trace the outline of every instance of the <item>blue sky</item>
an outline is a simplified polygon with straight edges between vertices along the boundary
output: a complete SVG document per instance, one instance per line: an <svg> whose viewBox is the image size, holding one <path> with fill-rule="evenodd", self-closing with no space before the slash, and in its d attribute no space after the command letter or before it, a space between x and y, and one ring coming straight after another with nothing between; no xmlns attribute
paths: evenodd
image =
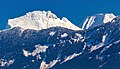
<svg viewBox="0 0 120 69"><path fill-rule="evenodd" d="M72 22L77 25L80 25L83 20L88 16L99 13L113 13L117 15L120 15L120 0L0 0L0 29L1 29L5 28L8 19L13 18L24 15L25 13L36 10L50 10L54 13L59 17L60 17L60 18L64 16L66 17Z"/></svg>

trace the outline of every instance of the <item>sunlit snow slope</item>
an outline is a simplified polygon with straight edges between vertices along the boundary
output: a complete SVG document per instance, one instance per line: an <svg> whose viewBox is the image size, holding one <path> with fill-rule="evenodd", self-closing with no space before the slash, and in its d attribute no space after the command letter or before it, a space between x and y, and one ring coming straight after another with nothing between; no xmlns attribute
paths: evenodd
<svg viewBox="0 0 120 69"><path fill-rule="evenodd" d="M87 29L94 28L96 26L102 25L102 24L110 22L115 18L117 17L115 15L111 13L106 13L108 14L98 14L91 16L87 17L84 22L82 26L82 29Z"/></svg>
<svg viewBox="0 0 120 69"><path fill-rule="evenodd" d="M26 29L30 29L39 30L46 29L52 27L62 27L74 30L82 30L80 28L76 26L72 23L66 18L64 17L61 19L59 18L54 14L50 11L45 12L47 11L32 11L34 12L30 12L23 16L17 18L11 19L8 20L8 24L11 28L16 27L20 27Z"/></svg>

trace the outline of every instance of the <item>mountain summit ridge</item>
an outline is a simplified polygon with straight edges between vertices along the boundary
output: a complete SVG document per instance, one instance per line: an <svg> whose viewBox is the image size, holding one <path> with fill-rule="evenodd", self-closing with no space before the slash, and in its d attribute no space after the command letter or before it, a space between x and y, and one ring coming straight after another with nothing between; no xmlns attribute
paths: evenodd
<svg viewBox="0 0 120 69"><path fill-rule="evenodd" d="M100 25L111 22L113 19L117 18L117 16L112 13L106 13L102 14L104 13L97 14L90 16L87 17L84 21L82 25L82 27L79 27L75 25L65 17L61 18L61 19L56 16L55 14L50 11L32 11L34 12L29 12L24 15L13 19L9 19L8 22L8 26L10 26L10 28L16 27L20 27L24 29L29 29L38 30L47 29L53 27L62 27L67 28L73 30L83 30L93 28Z"/></svg>
<svg viewBox="0 0 120 69"><path fill-rule="evenodd" d="M8 24L11 28L16 27L20 27L26 29L30 29L39 30L46 29L52 27L63 27L74 30L80 30L82 29L76 26L72 23L65 17L64 17L61 19L59 18L54 14L50 11L34 11L32 12L26 13L26 15L22 16L17 18L11 19L8 20Z"/></svg>

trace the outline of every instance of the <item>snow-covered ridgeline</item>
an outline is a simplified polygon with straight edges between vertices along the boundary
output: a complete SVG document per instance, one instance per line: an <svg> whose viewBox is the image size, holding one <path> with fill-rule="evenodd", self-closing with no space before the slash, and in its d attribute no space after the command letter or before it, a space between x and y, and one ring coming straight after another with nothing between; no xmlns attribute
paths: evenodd
<svg viewBox="0 0 120 69"><path fill-rule="evenodd" d="M46 29L52 27L62 27L74 30L82 30L80 28L76 26L72 23L65 17L64 17L61 19L59 18L54 14L50 11L45 12L47 11L34 11L32 12L26 13L26 15L22 16L17 18L11 19L8 20L8 24L11 28L16 27L20 27L26 29L30 29L39 30Z"/></svg>
<svg viewBox="0 0 120 69"><path fill-rule="evenodd" d="M11 19L8 20L8 24L11 28L16 27L20 27L24 29L30 29L39 30L46 29L52 27L62 27L67 28L73 30L80 30L89 29L99 25L101 25L105 23L112 22L113 19L117 17L116 15L115 17L115 15L111 13L101 14L96 14L92 16L87 17L83 23L81 28L80 28L76 26L72 23L65 17L64 17L61 19L59 18L54 14L50 11L35 11L31 12L25 14L27 15L22 16L17 18Z"/></svg>

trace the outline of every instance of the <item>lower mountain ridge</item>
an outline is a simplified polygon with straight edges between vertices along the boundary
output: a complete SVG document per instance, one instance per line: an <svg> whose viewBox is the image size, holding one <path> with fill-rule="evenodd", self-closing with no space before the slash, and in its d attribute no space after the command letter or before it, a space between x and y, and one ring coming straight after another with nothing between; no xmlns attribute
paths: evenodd
<svg viewBox="0 0 120 69"><path fill-rule="evenodd" d="M120 63L120 24L119 22L116 22L112 23L108 23L89 29L76 31L61 27L54 27L46 29L40 30L33 30L27 29L25 30L19 27L16 27L9 29L4 30L0 32L0 53L1 51L0 58L0 69L119 69Z"/></svg>

